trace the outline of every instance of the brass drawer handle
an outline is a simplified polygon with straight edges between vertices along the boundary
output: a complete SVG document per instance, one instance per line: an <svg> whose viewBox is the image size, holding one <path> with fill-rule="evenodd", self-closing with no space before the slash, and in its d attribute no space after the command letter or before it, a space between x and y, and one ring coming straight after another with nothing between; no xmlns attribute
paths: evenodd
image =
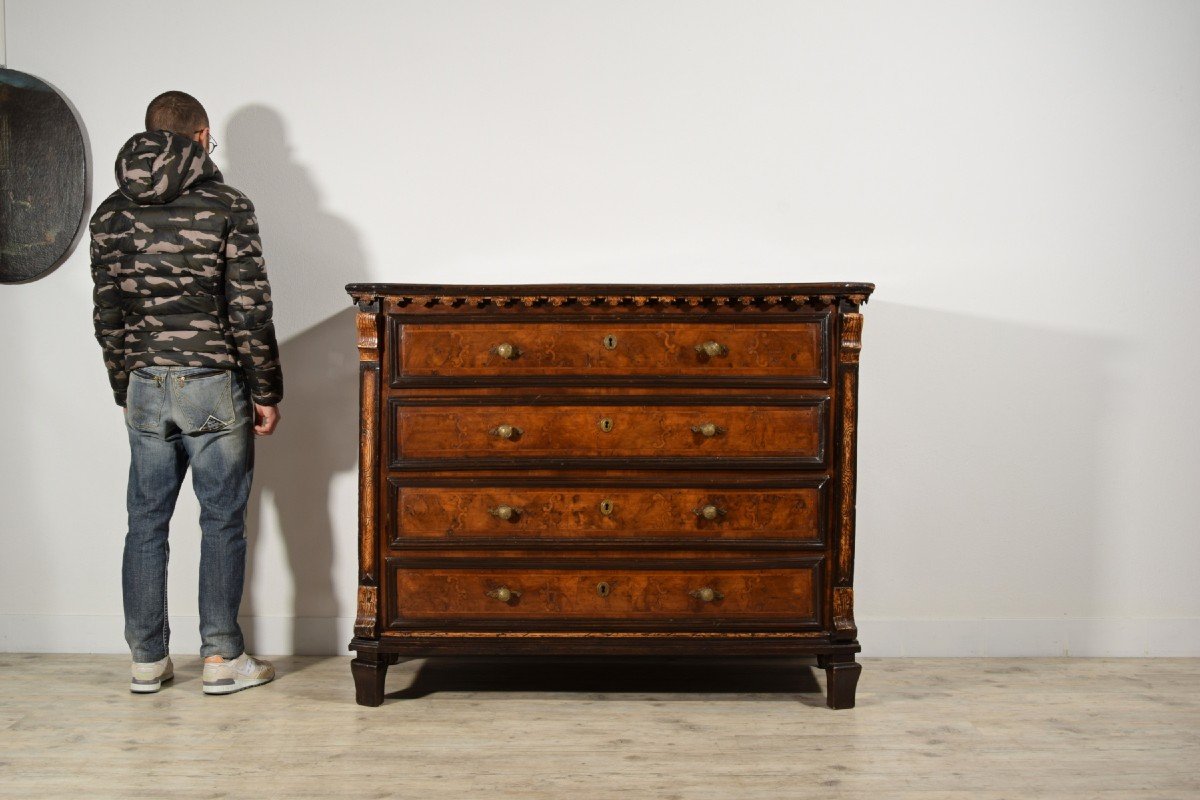
<svg viewBox="0 0 1200 800"><path fill-rule="evenodd" d="M500 586L499 588L487 591L487 596L498 600L506 604L515 598L519 599L522 593L517 590L511 589L505 586Z"/></svg>
<svg viewBox="0 0 1200 800"><path fill-rule="evenodd" d="M524 432L521 428L508 424L502 424L488 431L490 434L503 439L510 439L514 436L519 436Z"/></svg>
<svg viewBox="0 0 1200 800"><path fill-rule="evenodd" d="M704 602L709 602L716 600L724 599L724 595L720 592L710 587L704 587L689 591L689 595Z"/></svg>
<svg viewBox="0 0 1200 800"><path fill-rule="evenodd" d="M690 430L694 433L699 433L706 437L712 437L726 432L726 429L711 422L707 422L700 425L692 425Z"/></svg>
<svg viewBox="0 0 1200 800"><path fill-rule="evenodd" d="M489 509L489 513L502 520L510 520L520 516L524 510L507 505L502 504L493 508Z"/></svg>
<svg viewBox="0 0 1200 800"><path fill-rule="evenodd" d="M520 349L510 343L504 342L492 348L491 352L505 359L511 360L517 358L521 353Z"/></svg>
<svg viewBox="0 0 1200 800"><path fill-rule="evenodd" d="M696 351L710 357L714 357L728 354L728 348L722 344L718 342L710 340L694 346Z"/></svg>
<svg viewBox="0 0 1200 800"><path fill-rule="evenodd" d="M727 513L725 509L712 504L704 505L693 509L693 513L698 516L702 517L707 520L712 520Z"/></svg>

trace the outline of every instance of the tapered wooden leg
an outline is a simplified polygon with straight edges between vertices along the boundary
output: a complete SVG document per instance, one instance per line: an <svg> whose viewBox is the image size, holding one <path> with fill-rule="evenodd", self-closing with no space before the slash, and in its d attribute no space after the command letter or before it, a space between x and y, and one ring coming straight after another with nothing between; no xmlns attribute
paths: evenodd
<svg viewBox="0 0 1200 800"><path fill-rule="evenodd" d="M351 663L352 674L355 682L356 702L360 705L374 707L383 704L385 678L390 659L385 655L359 652Z"/></svg>
<svg viewBox="0 0 1200 800"><path fill-rule="evenodd" d="M832 709L845 709L854 707L856 689L862 666L854 661L853 656L847 657L827 656L823 658L827 677L827 706Z"/></svg>

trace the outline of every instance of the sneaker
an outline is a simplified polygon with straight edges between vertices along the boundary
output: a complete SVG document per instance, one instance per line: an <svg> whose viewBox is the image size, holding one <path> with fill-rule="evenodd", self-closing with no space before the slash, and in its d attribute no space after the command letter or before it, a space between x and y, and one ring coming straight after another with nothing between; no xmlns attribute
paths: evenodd
<svg viewBox="0 0 1200 800"><path fill-rule="evenodd" d="M173 664L169 656L158 661L152 662L132 662L130 690L135 693L153 693L159 691L162 683L171 680L173 676Z"/></svg>
<svg viewBox="0 0 1200 800"><path fill-rule="evenodd" d="M274 666L269 662L254 658L243 652L237 659L211 663L207 662L203 663L203 693L208 694L228 694L270 682L275 676Z"/></svg>

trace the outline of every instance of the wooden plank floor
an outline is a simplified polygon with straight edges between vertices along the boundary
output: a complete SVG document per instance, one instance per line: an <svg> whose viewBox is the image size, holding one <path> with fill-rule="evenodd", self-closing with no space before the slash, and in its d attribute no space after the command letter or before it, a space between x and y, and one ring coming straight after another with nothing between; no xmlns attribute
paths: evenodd
<svg viewBox="0 0 1200 800"><path fill-rule="evenodd" d="M156 695L130 695L126 658L114 656L0 654L0 798L33 798L469 798L641 798L731 800L808 797L998 800L1002 798L1200 798L1200 659L865 659L856 710L833 712L823 706L824 674L804 660L723 661L653 660L413 660L390 668L387 703L373 710L354 705L348 658L281 658L276 683L223 698L201 695L199 659L178 656L176 682Z"/></svg>

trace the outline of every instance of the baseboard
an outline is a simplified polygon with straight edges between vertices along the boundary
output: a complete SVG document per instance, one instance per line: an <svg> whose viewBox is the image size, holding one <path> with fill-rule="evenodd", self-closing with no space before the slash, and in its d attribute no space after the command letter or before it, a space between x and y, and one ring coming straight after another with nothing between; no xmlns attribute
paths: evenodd
<svg viewBox="0 0 1200 800"><path fill-rule="evenodd" d="M91 653L127 653L123 631L123 617L119 615L64 615L0 614L0 652ZM248 652L277 655L350 655L347 646L353 635L353 618L269 617L242 617L240 621ZM171 620L171 653L198 653L200 646L198 616L173 616Z"/></svg>
<svg viewBox="0 0 1200 800"><path fill-rule="evenodd" d="M1200 657L1200 618L1065 619L967 619L961 620L863 619L858 622L864 657ZM119 615L70 615L0 614L0 652L97 653L124 653L123 620ZM248 617L241 620L249 651L273 655L348 655L347 645L352 637L353 618ZM199 651L198 617L172 618L172 652L185 653Z"/></svg>
<svg viewBox="0 0 1200 800"><path fill-rule="evenodd" d="M1200 618L1062 618L1058 619L858 619L859 636L864 656L897 657L1200 657Z"/></svg>

